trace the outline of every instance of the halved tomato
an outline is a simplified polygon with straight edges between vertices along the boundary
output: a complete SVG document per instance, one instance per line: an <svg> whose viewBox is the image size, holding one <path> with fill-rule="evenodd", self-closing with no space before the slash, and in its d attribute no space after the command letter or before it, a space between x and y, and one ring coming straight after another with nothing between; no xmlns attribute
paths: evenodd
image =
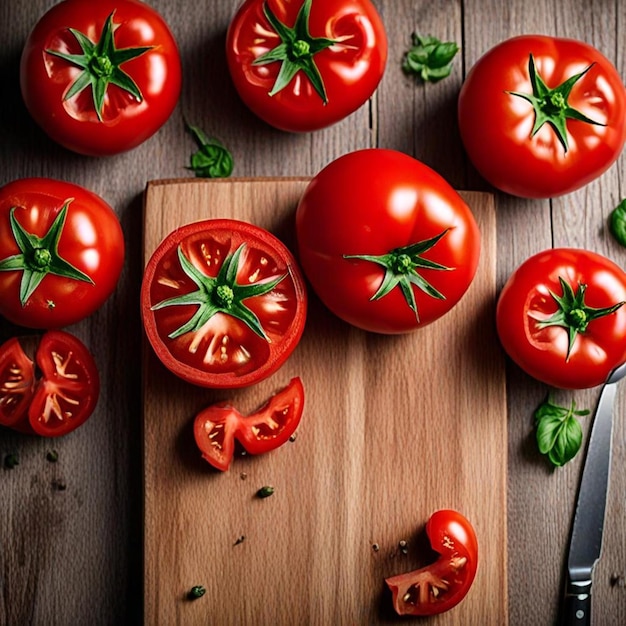
<svg viewBox="0 0 626 626"><path fill-rule="evenodd" d="M170 371L188 382L204 387L233 388L251 385L271 375L285 362L301 338L306 318L307 296L303 278L291 253L280 240L263 228L239 220L220 219L201 221L185 225L169 234L153 254L146 267L141 292L141 308L146 335L157 356Z"/></svg>
<svg viewBox="0 0 626 626"><path fill-rule="evenodd" d="M98 370L91 354L80 340L65 331L49 331L39 338L12 338L0 346L0 424L23 432L49 437L65 435L84 423L93 412L97 403L100 386ZM32 359L27 355L32 350L34 355Z"/></svg>

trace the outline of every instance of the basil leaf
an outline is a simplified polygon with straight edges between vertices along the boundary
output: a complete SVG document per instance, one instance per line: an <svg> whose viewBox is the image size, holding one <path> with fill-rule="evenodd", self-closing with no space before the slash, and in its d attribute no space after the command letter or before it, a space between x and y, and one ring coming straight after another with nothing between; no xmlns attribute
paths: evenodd
<svg viewBox="0 0 626 626"><path fill-rule="evenodd" d="M590 412L585 409L577 410L574 399L569 407L563 407L554 403L549 398L535 410L537 446L540 452L548 457L549 461L556 467L562 466L574 458L582 444L582 429L576 417L586 415Z"/></svg>
<svg viewBox="0 0 626 626"><path fill-rule="evenodd" d="M231 176L234 166L233 157L226 147L218 140L207 136L200 128L185 122L187 130L193 137L199 149L190 158L190 166L187 168L195 172L196 177L211 178L225 178Z"/></svg>
<svg viewBox="0 0 626 626"><path fill-rule="evenodd" d="M423 36L413 33L412 38L412 46L405 54L402 65L404 72L408 74L415 74L424 82L436 82L450 75L452 68L452 62L460 47L454 42L442 42L434 36Z"/></svg>
<svg viewBox="0 0 626 626"><path fill-rule="evenodd" d="M616 240L621 246L626 247L626 199L623 199L612 212L610 216L609 227L611 233Z"/></svg>

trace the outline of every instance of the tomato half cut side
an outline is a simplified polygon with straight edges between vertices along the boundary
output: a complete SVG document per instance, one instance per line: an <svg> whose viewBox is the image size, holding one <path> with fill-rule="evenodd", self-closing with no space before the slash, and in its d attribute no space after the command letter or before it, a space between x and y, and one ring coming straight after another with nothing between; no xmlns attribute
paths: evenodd
<svg viewBox="0 0 626 626"><path fill-rule="evenodd" d="M205 387L232 388L249 386L271 375L285 362L297 345L304 329L307 301L304 280L292 254L280 240L263 228L238 220L219 219L201 221L185 225L169 234L153 254L146 267L141 292L141 308L146 335L157 356L169 370L187 382Z"/></svg>
<svg viewBox="0 0 626 626"><path fill-rule="evenodd" d="M295 432L300 422L304 407L304 388L300 377L294 377L286 387L271 397L263 407L251 415L242 418L238 432L238 439L249 454L258 454L270 451L286 443Z"/></svg>
<svg viewBox="0 0 626 626"><path fill-rule="evenodd" d="M426 531L431 547L440 555L435 563L414 571L387 578L385 582L391 591L394 609L400 615L426 616L438 614L450 610L465 598L474 580L478 562L478 545L475 532L470 522L461 514L453 510L441 510L434 513L427 522Z"/></svg>
<svg viewBox="0 0 626 626"><path fill-rule="evenodd" d="M38 383L28 411L29 424L35 434L50 437L65 435L84 423L93 412L97 403L100 387L99 375L94 359L82 342L75 337L63 331L48 331L42 338L36 351L36 363L42 374L42 378Z"/></svg>
<svg viewBox="0 0 626 626"><path fill-rule="evenodd" d="M33 361L29 358L23 349L18 338L13 337L0 346L0 425L14 427L26 417L28 407L34 392L34 384L35 374Z"/></svg>

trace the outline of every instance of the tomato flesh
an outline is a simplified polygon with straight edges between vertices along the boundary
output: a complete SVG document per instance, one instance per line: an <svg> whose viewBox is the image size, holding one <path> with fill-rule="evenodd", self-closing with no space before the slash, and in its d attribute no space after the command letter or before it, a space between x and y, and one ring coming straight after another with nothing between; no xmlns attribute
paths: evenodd
<svg viewBox="0 0 626 626"><path fill-rule="evenodd" d="M196 443L204 459L218 470L225 471L229 468L235 449L235 441L239 442L248 453L257 455L271 451L286 443L295 432L300 422L304 407L304 388L300 378L294 377L287 386L271 397L265 405L257 411L249 415L244 415L228 404L220 404L209 406L198 414L194 421L194 435Z"/></svg>
<svg viewBox="0 0 626 626"><path fill-rule="evenodd" d="M31 344L34 340L34 362L27 355L23 345L29 342L13 337L0 347L0 424L20 431L48 437L62 436L74 430L85 422L93 412L97 403L100 387L98 370L92 356L84 345L75 337L63 331L49 331L37 340L29 338Z"/></svg>
<svg viewBox="0 0 626 626"><path fill-rule="evenodd" d="M282 243L267 231L251 224L235 220L208 220L184 226L170 234L155 252L146 267L142 288L142 313L147 336L157 355L172 372L191 383L207 387L242 387L258 382L278 369L295 348L303 332L306 315L306 292L303 279L292 255ZM237 302L237 293L245 295L247 286L257 291ZM202 291L198 298L188 295ZM224 270L227 262L231 270Z"/></svg>
<svg viewBox="0 0 626 626"><path fill-rule="evenodd" d="M439 614L451 609L462 601L467 595L475 577L478 561L478 545L475 532L470 522L462 514L452 510L441 510L434 513L427 522L426 531L431 546L440 556L436 562L418 570L387 578L385 582L391 591L394 609L400 615L422 616Z"/></svg>

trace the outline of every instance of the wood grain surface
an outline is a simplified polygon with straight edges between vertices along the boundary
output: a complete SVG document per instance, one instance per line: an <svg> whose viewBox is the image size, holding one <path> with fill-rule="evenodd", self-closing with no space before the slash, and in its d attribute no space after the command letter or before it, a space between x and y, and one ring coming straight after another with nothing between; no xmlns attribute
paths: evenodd
<svg viewBox="0 0 626 626"><path fill-rule="evenodd" d="M466 160L457 132L456 99L465 74L484 52L510 35L536 32L582 39L595 46L613 62L623 78L626 72L626 1L615 0L374 0L384 20L390 44L388 66L378 91L369 103L339 124L314 134L292 135L273 130L254 117L238 99L228 77L224 52L225 30L239 3L233 0L154 0L150 3L164 15L180 45L184 75L183 93L176 111L159 133L132 152L109 158L86 158L70 153L50 141L30 119L19 94L19 57L28 32L55 0L0 1L0 183L27 176L51 176L84 185L105 198L119 214L127 245L127 261L116 293L95 316L70 328L92 349L101 368L103 394L94 417L78 431L54 443L0 431L0 455L16 453L21 463L13 470L0 469L0 625L139 624L143 622L141 367L142 330L137 305L142 271L142 199L147 180L184 177L194 145L182 124L185 117L226 143L234 155L236 177L311 176L338 155L373 145L401 150L426 162L458 189L491 190ZM566 546L583 456L555 472L536 451L532 412L549 390L507 362L508 485L507 490L509 615L511 625L553 625L558 612ZM497 192L497 286L529 255L551 246L572 245L603 253L624 267L626 252L613 241L606 228L609 211L625 196L625 155L598 180L579 191L555 200L523 201ZM620 626L626 623L626 429L624 391L618 393L604 550L594 576L594 616L596 625ZM400 65L413 29L458 42L461 48L450 77L434 85L421 85L401 72ZM599 391L557 394L558 399L592 409ZM0 319L0 339L20 331ZM53 447L59 451L58 463L48 463L45 452ZM586 437L590 419L582 418Z"/></svg>
<svg viewBox="0 0 626 626"><path fill-rule="evenodd" d="M384 578L423 566L430 556L422 529L433 511L448 507L464 513L474 524L480 543L480 568L468 599L438 621L443 624L506 624L506 404L504 366L492 323L496 289L496 241L494 199L487 194L465 193L482 233L482 255L477 275L467 294L450 314L415 333L399 337L374 336L350 327L330 314L312 294L304 337L286 364L270 378L241 392L205 390L180 382L161 365L147 346L144 389L145 493L145 620L147 624L205 624L209 614L222 625L377 624L394 622L390 594L385 592ZM145 262L165 236L178 227L202 219L225 217L253 222L290 241L296 204L307 183L305 179L228 180L150 184L145 197ZM305 385L305 413L295 441L264 457L236 458L227 473L216 472L201 458L193 440L193 418L201 408L226 399L245 412L252 411L296 375ZM190 602L185 596L193 584L202 584L209 591L201 601ZM255 498L256 490L269 482L277 490L269 500ZM407 540L406 555L397 544Z"/></svg>

